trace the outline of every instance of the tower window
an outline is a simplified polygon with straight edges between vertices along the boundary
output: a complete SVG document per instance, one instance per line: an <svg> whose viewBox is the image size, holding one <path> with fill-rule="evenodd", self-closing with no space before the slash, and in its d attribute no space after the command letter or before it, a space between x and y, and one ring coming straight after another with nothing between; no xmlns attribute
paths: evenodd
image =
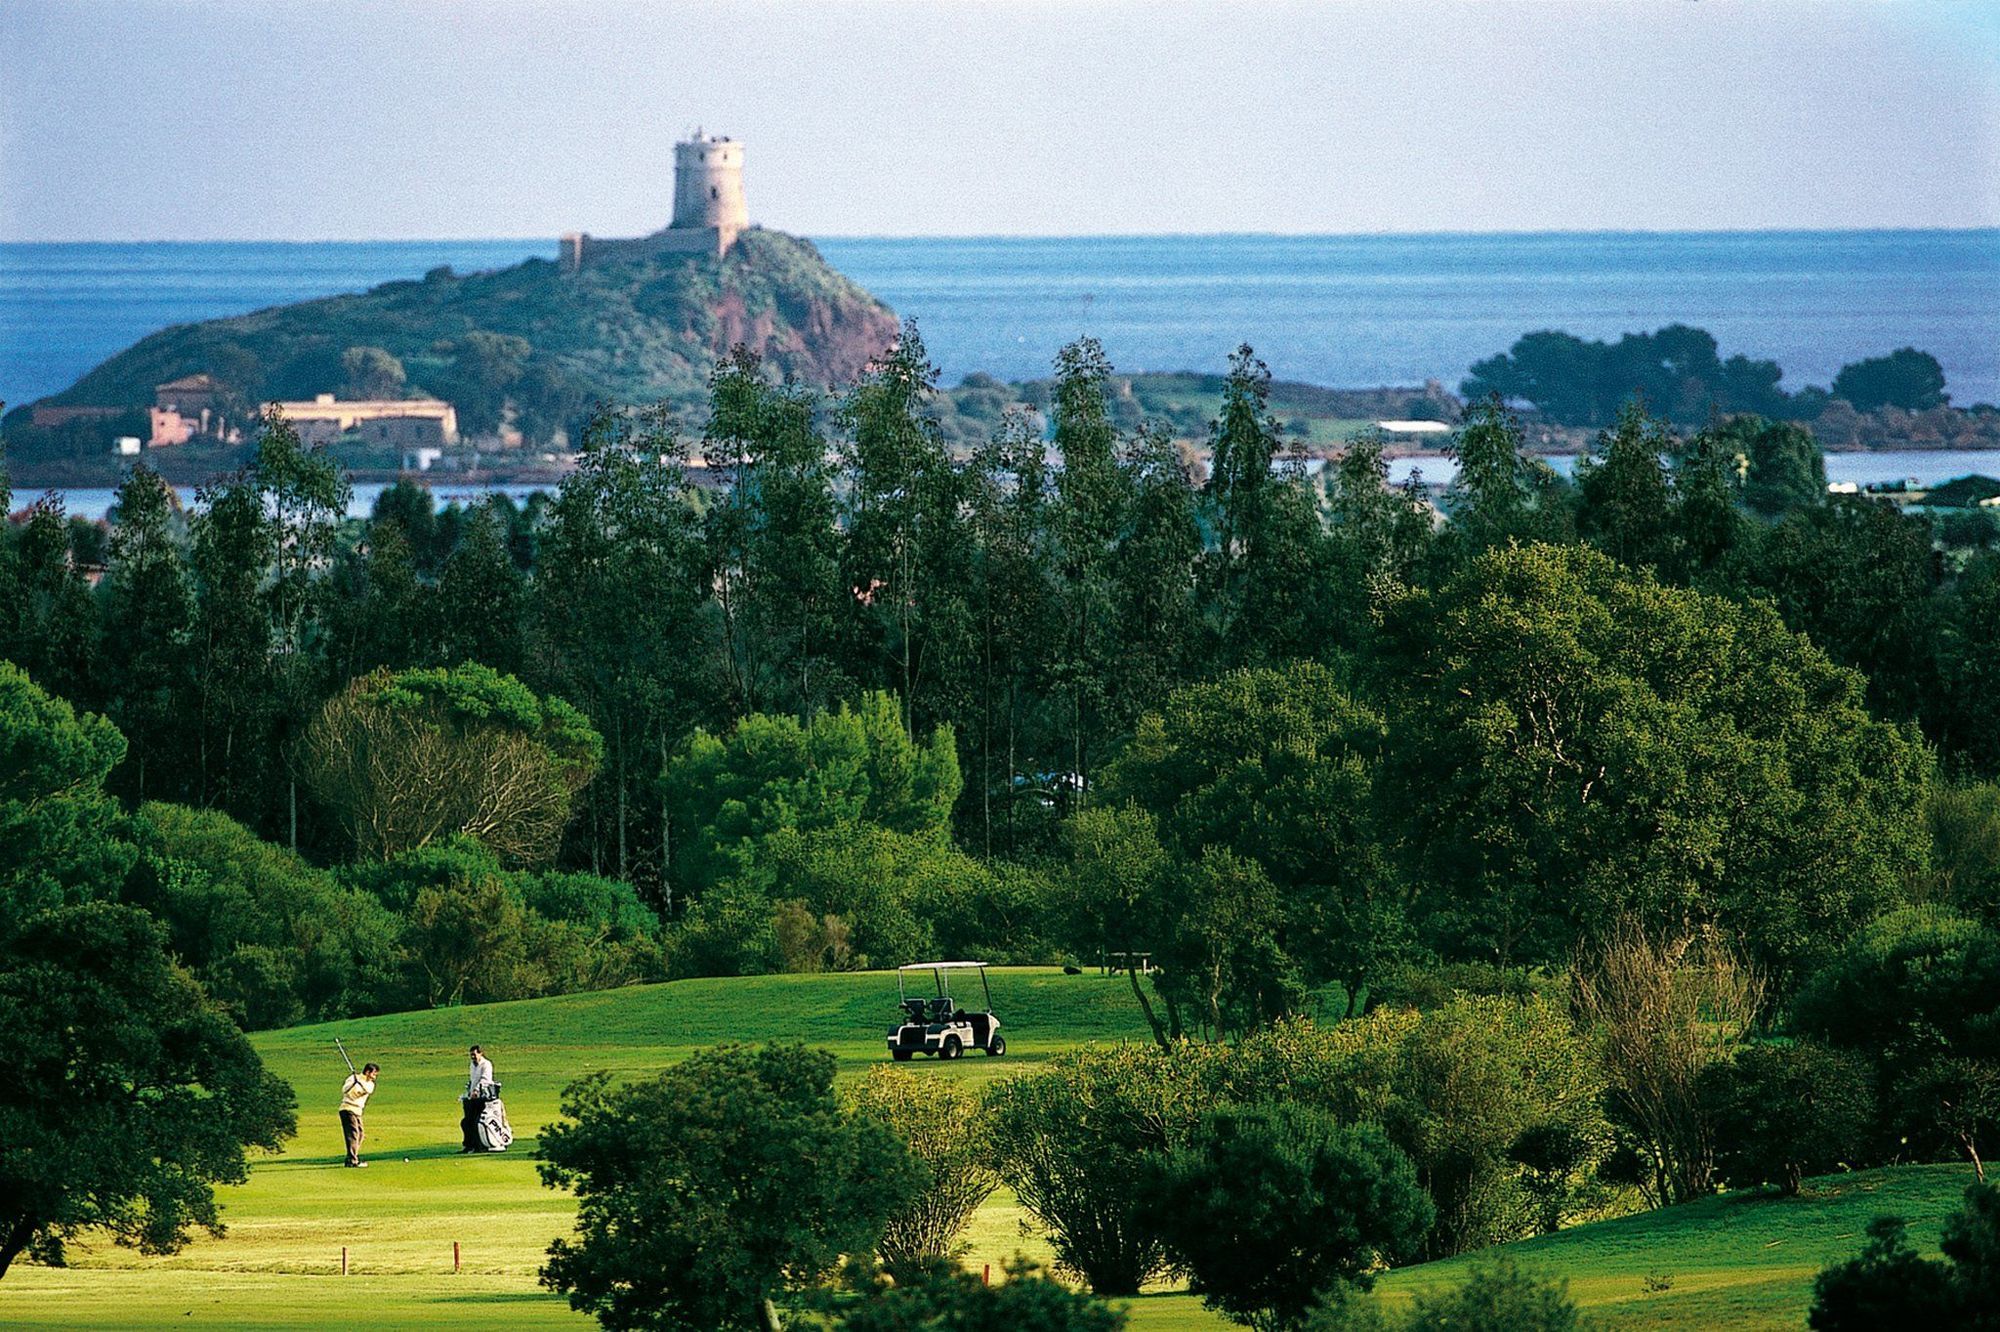
<svg viewBox="0 0 2000 1332"><path fill-rule="evenodd" d="M711 193L711 199L715 199L719 198L718 187L711 186L710 195Z"/></svg>

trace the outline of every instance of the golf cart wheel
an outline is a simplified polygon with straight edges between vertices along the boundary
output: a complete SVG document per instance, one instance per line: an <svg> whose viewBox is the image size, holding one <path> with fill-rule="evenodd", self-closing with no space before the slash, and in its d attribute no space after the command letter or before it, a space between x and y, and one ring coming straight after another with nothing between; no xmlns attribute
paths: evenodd
<svg viewBox="0 0 2000 1332"><path fill-rule="evenodd" d="M957 1036L946 1036L939 1054L940 1059L951 1060L959 1058L962 1053L962 1044Z"/></svg>
<svg viewBox="0 0 2000 1332"><path fill-rule="evenodd" d="M1000 1057L1004 1055L1006 1047L1005 1038L995 1033L985 1051L989 1057Z"/></svg>
<svg viewBox="0 0 2000 1332"><path fill-rule="evenodd" d="M898 1062L906 1062L910 1060L913 1052L906 1049L896 1049L891 1052L893 1059Z"/></svg>

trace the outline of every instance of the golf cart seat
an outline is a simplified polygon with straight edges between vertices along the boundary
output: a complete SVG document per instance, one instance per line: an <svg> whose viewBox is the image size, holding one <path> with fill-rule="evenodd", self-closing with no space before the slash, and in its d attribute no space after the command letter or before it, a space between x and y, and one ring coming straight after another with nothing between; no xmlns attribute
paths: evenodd
<svg viewBox="0 0 2000 1332"><path fill-rule="evenodd" d="M929 1012L930 1020L934 1022L943 1022L949 1020L954 1005L949 998L935 998L929 1001Z"/></svg>
<svg viewBox="0 0 2000 1332"><path fill-rule="evenodd" d="M927 1002L924 998L910 998L902 1001L902 1007L908 1016L910 1021L921 1023L926 1022Z"/></svg>

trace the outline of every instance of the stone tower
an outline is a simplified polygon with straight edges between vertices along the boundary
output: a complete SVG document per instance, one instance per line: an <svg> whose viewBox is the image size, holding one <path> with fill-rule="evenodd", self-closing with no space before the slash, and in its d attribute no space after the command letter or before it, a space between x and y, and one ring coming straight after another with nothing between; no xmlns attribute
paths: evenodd
<svg viewBox="0 0 2000 1332"><path fill-rule="evenodd" d="M727 137L710 137L697 130L690 139L676 144L675 194L672 220L666 228L641 238L603 239L581 232L564 233L559 242L558 261L565 272L575 273L594 263L650 260L666 255L705 254L719 258L726 255L749 224L742 182L743 143Z"/></svg>
<svg viewBox="0 0 2000 1332"><path fill-rule="evenodd" d="M742 181L743 143L729 138L707 136L698 130L691 139L676 144L676 173L672 229L710 228L721 232L721 248L726 250L736 235L749 226Z"/></svg>

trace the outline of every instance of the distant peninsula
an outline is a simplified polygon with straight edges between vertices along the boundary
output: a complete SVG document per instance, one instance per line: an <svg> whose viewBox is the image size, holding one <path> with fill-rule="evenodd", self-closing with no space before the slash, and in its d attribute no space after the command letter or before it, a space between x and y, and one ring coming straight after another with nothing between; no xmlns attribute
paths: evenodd
<svg viewBox="0 0 2000 1332"><path fill-rule="evenodd" d="M445 268L376 288L163 329L105 361L64 391L8 414L6 434L16 463L101 460L121 436L136 438L158 454L166 443L212 457L240 438L262 403L339 398L345 429L354 427L353 399L371 422L407 403L411 420L453 409L450 434L533 448L555 444L594 403L695 402L718 358L739 342L760 353L777 374L809 385L849 384L895 337L899 322L887 306L827 264L811 241L749 225L743 204L740 141L699 136L678 146L674 223L648 237L614 240L566 234L548 257L489 272L459 274Z"/></svg>

